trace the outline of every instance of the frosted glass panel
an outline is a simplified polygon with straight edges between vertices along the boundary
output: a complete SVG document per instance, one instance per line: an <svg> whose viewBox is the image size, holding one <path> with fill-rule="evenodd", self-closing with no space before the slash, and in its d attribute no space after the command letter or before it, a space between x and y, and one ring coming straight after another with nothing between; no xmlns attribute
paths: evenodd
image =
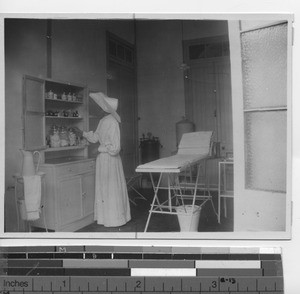
<svg viewBox="0 0 300 294"><path fill-rule="evenodd" d="M282 24L273 26L248 32L242 33L241 37L242 53L244 104L244 109L264 107L286 106L287 88L287 24Z"/></svg>
<svg viewBox="0 0 300 294"><path fill-rule="evenodd" d="M286 136L287 118L286 111L271 111L269 112L257 112L245 113L245 124L246 130L245 134L246 160L246 188L251 189L286 192L286 156L287 152L286 147Z"/></svg>

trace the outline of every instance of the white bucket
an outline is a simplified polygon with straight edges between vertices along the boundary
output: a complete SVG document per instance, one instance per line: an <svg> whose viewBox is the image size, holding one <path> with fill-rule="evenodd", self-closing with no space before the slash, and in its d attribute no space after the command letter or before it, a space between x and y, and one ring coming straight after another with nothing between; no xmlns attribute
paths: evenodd
<svg viewBox="0 0 300 294"><path fill-rule="evenodd" d="M200 219L201 207L194 205L194 211L192 212L193 205L183 205L181 206L176 207L176 210L180 227L180 231L183 232L188 232L186 231L192 232L196 232L198 231L199 219Z"/></svg>

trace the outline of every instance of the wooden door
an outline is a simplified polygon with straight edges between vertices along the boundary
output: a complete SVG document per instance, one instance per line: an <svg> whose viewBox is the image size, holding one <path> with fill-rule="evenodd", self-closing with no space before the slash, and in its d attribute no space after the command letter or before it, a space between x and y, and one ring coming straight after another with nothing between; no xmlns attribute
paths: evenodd
<svg viewBox="0 0 300 294"><path fill-rule="evenodd" d="M233 136L232 113L232 106L231 83L231 77L230 64L229 59L223 58L214 62L214 73L216 80L216 87L217 121L217 130L218 134L217 136L218 140L221 144L221 154L226 157L229 153L233 153Z"/></svg>
<svg viewBox="0 0 300 294"><path fill-rule="evenodd" d="M185 83L187 98L187 115L195 124L197 131L214 131L213 141L221 143L222 155L225 156L227 152L232 152L233 148L232 137L232 115L230 66L228 58L217 58L190 64L185 76Z"/></svg>
<svg viewBox="0 0 300 294"><path fill-rule="evenodd" d="M204 62L204 63L193 65L191 65L188 74L186 78L187 86L189 88L190 98L193 110L192 119L195 124L197 131L214 131L215 139L217 139L217 112L216 89L214 71L214 64L211 62Z"/></svg>
<svg viewBox="0 0 300 294"><path fill-rule="evenodd" d="M137 164L137 129L136 96L136 81L135 74L134 51L133 46L118 38L109 34L108 36L109 50L107 66L108 66L107 70L108 74L107 79L107 92L108 96L117 98L119 101L118 112L121 118L120 130L121 132L121 154L125 176L127 177L135 173L134 172ZM117 49L115 52L113 49L115 45ZM124 51L122 55L122 47Z"/></svg>
<svg viewBox="0 0 300 294"><path fill-rule="evenodd" d="M258 27L248 22L229 21L229 26L232 76L235 76L232 80L234 143L235 156L234 182L235 198L234 206L235 218L235 231L263 231L262 237L279 236L289 235L291 216L290 188L291 156L291 108L290 81L292 29L290 20L278 23L269 23L263 22L263 26ZM249 24L248 29L241 31L241 26Z"/></svg>
<svg viewBox="0 0 300 294"><path fill-rule="evenodd" d="M213 141L220 143L221 151L221 155L225 156L229 153L233 153L232 132L232 124L231 78L229 56L229 43L227 34L222 36L210 37L183 41L184 63L182 68L184 72L186 108L186 116L195 123L196 130L203 131L214 131Z"/></svg>

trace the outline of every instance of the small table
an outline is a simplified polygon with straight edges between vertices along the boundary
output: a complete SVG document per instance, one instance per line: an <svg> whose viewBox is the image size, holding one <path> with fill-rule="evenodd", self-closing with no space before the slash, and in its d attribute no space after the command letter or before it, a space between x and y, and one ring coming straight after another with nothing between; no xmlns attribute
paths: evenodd
<svg viewBox="0 0 300 294"><path fill-rule="evenodd" d="M227 198L233 198L234 196L233 186L232 184L232 189L228 188L227 175L228 170L229 170L233 171L234 163L233 159L225 159L219 162L218 177L218 221L220 224L221 220L221 200L223 197L224 201L224 214L226 218L227 216Z"/></svg>

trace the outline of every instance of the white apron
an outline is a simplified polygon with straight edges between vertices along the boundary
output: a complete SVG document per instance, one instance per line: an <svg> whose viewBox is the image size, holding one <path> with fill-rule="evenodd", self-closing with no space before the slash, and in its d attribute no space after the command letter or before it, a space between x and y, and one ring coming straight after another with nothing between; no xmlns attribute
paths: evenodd
<svg viewBox="0 0 300 294"><path fill-rule="evenodd" d="M98 149L99 153L96 160L96 175L94 217L98 224L108 227L112 227L121 226L127 223L131 219L129 202L127 188L121 159L119 154L120 150L120 133L119 124L115 118L111 115L108 115L101 119L95 132L83 132L88 141L94 143L99 142L100 144Z"/></svg>

